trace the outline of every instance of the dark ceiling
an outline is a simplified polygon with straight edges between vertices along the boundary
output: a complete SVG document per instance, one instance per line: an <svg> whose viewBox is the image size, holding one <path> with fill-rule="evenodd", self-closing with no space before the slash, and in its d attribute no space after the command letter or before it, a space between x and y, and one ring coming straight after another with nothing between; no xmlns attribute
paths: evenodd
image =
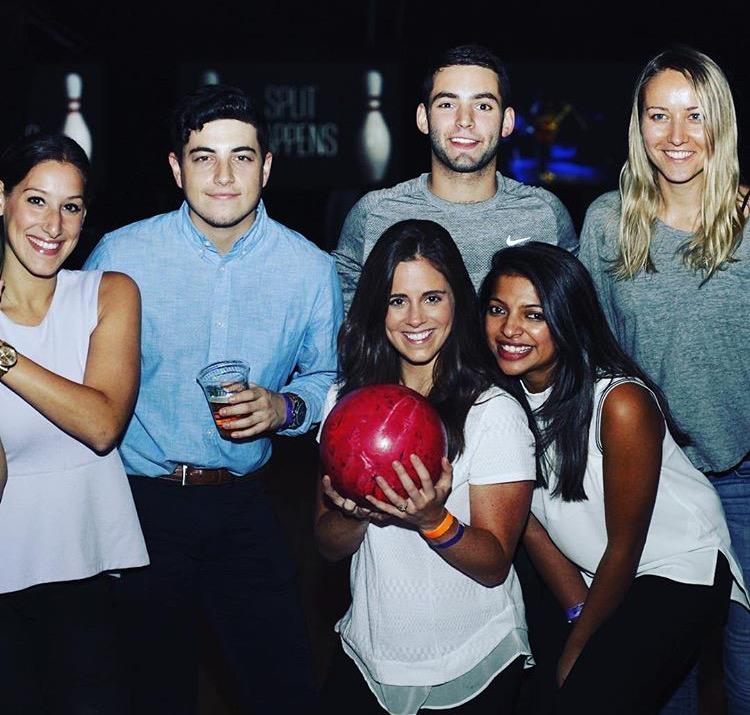
<svg viewBox="0 0 750 715"><path fill-rule="evenodd" d="M375 55L396 58L420 57L426 51L473 40L488 44L507 59L638 59L676 41L694 45L726 64L746 54L749 17L746 3L698 4L682 2L525 2L429 2L425 0L368 0L341 2L287 0L259 2L146 3L132 2L67 3L10 0L2 3L3 52L7 59L52 60L75 57L139 64L148 61L210 57L224 59L359 59Z"/></svg>

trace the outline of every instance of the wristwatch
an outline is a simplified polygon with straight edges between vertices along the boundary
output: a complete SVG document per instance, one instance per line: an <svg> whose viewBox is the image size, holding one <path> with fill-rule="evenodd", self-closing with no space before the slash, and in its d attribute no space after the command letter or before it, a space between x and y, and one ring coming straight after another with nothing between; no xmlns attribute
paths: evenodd
<svg viewBox="0 0 750 715"><path fill-rule="evenodd" d="M17 352L11 345L1 340L0 341L0 378L2 378L10 369L16 365L18 357Z"/></svg>
<svg viewBox="0 0 750 715"><path fill-rule="evenodd" d="M297 429L304 423L306 415L307 407L303 399L295 393L289 392L283 392L282 395L286 404L286 419L278 429L278 431L291 430Z"/></svg>

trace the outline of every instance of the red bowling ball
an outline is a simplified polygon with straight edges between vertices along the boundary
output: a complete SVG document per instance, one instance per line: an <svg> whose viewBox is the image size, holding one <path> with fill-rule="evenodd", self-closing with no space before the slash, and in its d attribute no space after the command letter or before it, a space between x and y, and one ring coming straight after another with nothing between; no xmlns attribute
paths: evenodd
<svg viewBox="0 0 750 715"><path fill-rule="evenodd" d="M447 442L444 427L437 412L423 396L407 387L389 384L363 387L348 394L339 401L329 414L323 426L320 441L324 473L329 475L337 492L365 507L373 507L364 497L368 494L389 502L373 478L380 474L402 498L408 496L391 465L393 461L400 461L418 488L421 484L409 457L414 453L421 459L434 482L439 479L441 472L441 458L446 454Z"/></svg>

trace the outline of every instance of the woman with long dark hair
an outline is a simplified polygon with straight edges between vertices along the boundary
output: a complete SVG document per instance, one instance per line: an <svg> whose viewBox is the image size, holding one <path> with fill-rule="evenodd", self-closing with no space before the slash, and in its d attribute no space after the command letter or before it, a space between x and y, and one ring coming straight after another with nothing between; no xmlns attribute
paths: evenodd
<svg viewBox="0 0 750 715"><path fill-rule="evenodd" d="M658 54L646 64L635 85L630 118L628 156L620 175L620 190L600 196L589 209L582 229L580 259L591 273L610 326L628 355L637 361L668 398L677 422L692 438L685 450L693 465L708 476L722 500L735 549L743 567L746 580L750 580L750 402L747 398L750 375L748 315L750 308L750 224L747 220L750 189L740 183L737 121L731 89L724 73L711 58L689 47L676 47ZM750 612L733 602L725 632L724 673L730 715L750 713Z"/></svg>
<svg viewBox="0 0 750 715"><path fill-rule="evenodd" d="M725 619L730 597L748 607L742 573L733 552L720 501L707 479L693 467L678 443L685 440L674 423L662 392L619 346L607 324L588 272L574 256L553 246L534 242L497 253L480 292L487 341L501 371L522 385L539 427L543 485L535 491L524 543L535 564L566 611L572 625L557 664L557 713L656 713L688 669L707 630Z"/></svg>
<svg viewBox="0 0 750 715"><path fill-rule="evenodd" d="M118 680L113 604L110 594L111 577L103 572L147 564L148 558L122 464L114 446L127 421L135 396L139 371L139 295L134 283L122 274L62 270L62 264L77 245L87 207L89 163L81 147L62 135L36 135L16 142L0 156L0 210L3 226L3 252L0 279L0 435L6 451L8 479L0 506L0 684L4 713L121 713L126 706Z"/></svg>
<svg viewBox="0 0 750 715"><path fill-rule="evenodd" d="M370 498L370 508L365 509L335 492L327 475L321 481L315 533L322 554L333 561L353 555L351 570L352 605L337 625L343 649L336 655L324 690L322 712L333 712L344 704L357 713L382 712L404 715L435 707L458 713L509 713L529 651L519 584L512 566L513 553L527 517L536 471L533 436L527 414L514 394L522 399L519 387L502 378L498 387L491 360L482 349L473 287L458 250L446 230L434 222L413 220L397 223L382 235L366 261L350 311L339 337L340 381L329 395L327 410L351 390L379 383L403 384L427 397L443 419L448 437L448 458L443 460L442 474L434 487L417 455L410 458L420 482L412 481L400 463L393 465L409 496L405 500L378 478L388 501Z"/></svg>

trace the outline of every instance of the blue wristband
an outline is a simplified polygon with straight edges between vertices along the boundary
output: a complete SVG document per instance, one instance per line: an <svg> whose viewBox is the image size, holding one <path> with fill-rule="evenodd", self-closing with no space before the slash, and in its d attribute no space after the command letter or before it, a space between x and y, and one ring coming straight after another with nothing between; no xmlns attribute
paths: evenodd
<svg viewBox="0 0 750 715"><path fill-rule="evenodd" d="M292 401L290 397L285 393L281 393L285 403L286 409L285 419L283 423L279 428L279 431L284 430L290 425L293 419L294 413L294 406Z"/></svg>
<svg viewBox="0 0 750 715"><path fill-rule="evenodd" d="M565 613L568 623L572 623L577 620L580 616L584 607L584 602L580 602L566 609Z"/></svg>
<svg viewBox="0 0 750 715"><path fill-rule="evenodd" d="M434 549L444 549L452 546L458 542L464 535L465 528L464 523L458 522L458 529L455 535L446 542L438 543L430 543L430 546Z"/></svg>
<svg viewBox="0 0 750 715"><path fill-rule="evenodd" d="M281 395L285 402L286 409L285 420L277 429L277 431L283 431L289 429L298 429L304 423L306 415L306 405L303 399L295 393L287 392L282 392Z"/></svg>

